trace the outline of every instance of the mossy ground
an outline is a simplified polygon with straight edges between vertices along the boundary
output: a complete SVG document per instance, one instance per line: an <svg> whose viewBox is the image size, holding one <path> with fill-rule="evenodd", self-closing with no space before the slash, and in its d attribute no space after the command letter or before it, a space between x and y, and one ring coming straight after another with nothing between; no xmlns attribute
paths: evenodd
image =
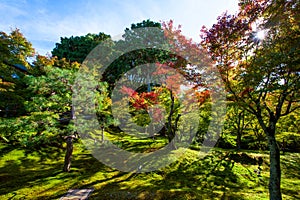
<svg viewBox="0 0 300 200"><path fill-rule="evenodd" d="M77 141L74 145L74 150L71 171L67 173L62 171L65 151L61 149L51 148L33 151L27 151L23 149L15 149L6 145L1 145L0 174L0 199L58 199L70 189L85 188L95 188L90 199L240 199L268 199L269 158L267 152L244 151L237 152L233 150L214 149L207 154L200 154L198 150L187 150L184 155L172 164L157 171L145 173L124 173L106 166L95 159L81 143ZM282 177L282 186L283 199L300 199L300 153L286 153L281 155ZM151 139L137 141L137 145L132 145L133 141L125 147L135 150L134 146L138 145L139 149L157 148L165 142L162 140L155 144L150 144ZM260 156L263 160L261 177L253 171L258 167L257 161ZM126 144L126 136L120 143Z"/></svg>

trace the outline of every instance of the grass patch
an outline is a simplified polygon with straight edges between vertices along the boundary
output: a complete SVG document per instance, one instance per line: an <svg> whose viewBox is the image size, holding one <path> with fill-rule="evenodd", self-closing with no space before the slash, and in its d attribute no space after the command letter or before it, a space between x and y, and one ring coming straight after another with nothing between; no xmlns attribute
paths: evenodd
<svg viewBox="0 0 300 200"><path fill-rule="evenodd" d="M98 161L85 149L80 142L74 144L74 153L70 172L66 173L62 171L64 156L64 151L60 149L43 149L39 151L29 152L23 149L15 149L5 145L1 145L0 150L1 157L0 164L0 199L58 199L66 193L68 189L87 188L95 188L90 199L240 199L269 199L268 190L269 164L268 155L264 152L246 151L240 152L218 149L213 149L209 154L201 154L196 150L188 150L177 161L166 167L157 171L137 174L133 173L124 173L106 166ZM294 153L286 153L282 158L282 190L284 199L295 199L300 198L300 193L298 189L300 185L300 154ZM158 148L166 141L162 140L149 145L150 140L144 140L133 139L128 136L120 139L124 147L136 151L133 147L141 146L141 148ZM259 157L263 158L262 173L259 177L254 171L258 166L257 161ZM126 147L126 141L131 141ZM130 144L134 140L137 144Z"/></svg>
<svg viewBox="0 0 300 200"><path fill-rule="evenodd" d="M161 148L162 148L168 144L168 140L164 137L155 137L155 139L149 138L150 137L144 138L139 138L132 135L130 135L122 133L118 134L119 135L108 133L110 132L105 132L105 136L108 140L113 141L112 143L122 149L132 152L136 152L145 153L157 150Z"/></svg>

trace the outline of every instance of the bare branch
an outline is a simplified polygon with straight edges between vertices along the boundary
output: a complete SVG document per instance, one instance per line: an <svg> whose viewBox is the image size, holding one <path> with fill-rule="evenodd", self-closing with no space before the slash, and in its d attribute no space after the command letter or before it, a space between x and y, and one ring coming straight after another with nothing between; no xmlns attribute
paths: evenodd
<svg viewBox="0 0 300 200"><path fill-rule="evenodd" d="M281 116L285 116L295 111L300 108L300 104L299 106L297 106L293 108L288 110L288 108L285 113L281 114Z"/></svg>

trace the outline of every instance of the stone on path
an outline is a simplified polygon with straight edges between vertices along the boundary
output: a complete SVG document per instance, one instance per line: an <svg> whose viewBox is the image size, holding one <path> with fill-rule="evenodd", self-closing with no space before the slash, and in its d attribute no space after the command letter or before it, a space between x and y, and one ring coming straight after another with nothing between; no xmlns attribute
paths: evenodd
<svg viewBox="0 0 300 200"><path fill-rule="evenodd" d="M68 190L67 194L60 198L60 200L86 200L94 190L95 189L72 189Z"/></svg>

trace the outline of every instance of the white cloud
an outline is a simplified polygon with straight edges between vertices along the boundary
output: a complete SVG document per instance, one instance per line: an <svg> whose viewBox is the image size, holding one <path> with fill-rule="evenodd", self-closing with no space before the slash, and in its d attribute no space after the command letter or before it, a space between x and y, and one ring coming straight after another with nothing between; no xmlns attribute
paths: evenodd
<svg viewBox="0 0 300 200"><path fill-rule="evenodd" d="M0 19L4 21L0 23L0 29L7 31L11 28L18 27L33 44L39 53L44 54L51 51L55 44L61 37L75 35L84 35L88 33L97 33L102 32L114 36L122 33L126 27L130 27L132 23L136 23L146 19L150 19L156 21L166 21L173 19L176 25L181 24L183 32L186 36L191 37L196 41L200 40L199 35L202 25L210 26L216 21L216 17L228 9L233 12L237 9L238 0L214 0L210 1L202 0L187 0L183 1L171 0L146 0L142 1L134 0L130 0L116 1L118 0L104 1L89 0L83 1L75 0L71 3L67 5L59 5L56 1L57 7L48 8L52 1L39 1L35 0L27 1L11 1L2 1L0 4Z"/></svg>

